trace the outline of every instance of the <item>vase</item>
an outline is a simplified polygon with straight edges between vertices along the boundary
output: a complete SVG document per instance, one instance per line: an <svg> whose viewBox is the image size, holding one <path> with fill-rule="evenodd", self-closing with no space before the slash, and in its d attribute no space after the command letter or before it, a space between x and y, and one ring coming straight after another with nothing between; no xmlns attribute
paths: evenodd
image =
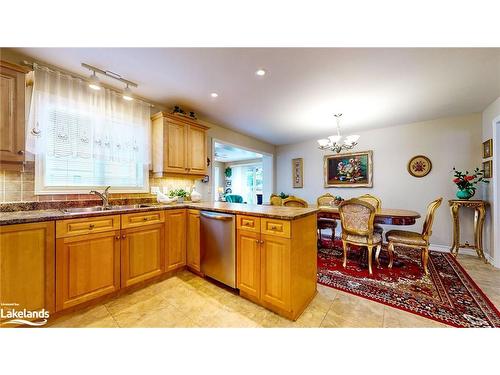
<svg viewBox="0 0 500 375"><path fill-rule="evenodd" d="M467 200L471 198L475 193L475 191L471 189L459 189L456 193L457 198L463 200Z"/></svg>

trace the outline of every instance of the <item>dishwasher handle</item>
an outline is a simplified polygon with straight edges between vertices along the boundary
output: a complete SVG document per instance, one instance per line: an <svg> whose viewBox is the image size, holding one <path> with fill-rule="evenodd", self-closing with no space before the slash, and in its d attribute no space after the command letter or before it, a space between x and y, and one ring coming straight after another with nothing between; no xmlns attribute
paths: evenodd
<svg viewBox="0 0 500 375"><path fill-rule="evenodd" d="M212 212L201 211L200 214L202 216L211 219L224 221L228 221L233 220L234 216L233 215L229 215L219 214Z"/></svg>

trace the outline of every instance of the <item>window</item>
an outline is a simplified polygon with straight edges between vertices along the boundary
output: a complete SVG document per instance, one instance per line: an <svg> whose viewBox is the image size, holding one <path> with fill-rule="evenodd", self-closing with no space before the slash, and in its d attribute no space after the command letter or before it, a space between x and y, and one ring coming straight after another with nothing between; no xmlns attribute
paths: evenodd
<svg viewBox="0 0 500 375"><path fill-rule="evenodd" d="M140 102L125 102L117 95L109 90L95 93L82 81L44 69L37 69L35 73L35 82L30 120L29 143L36 157L35 190L37 194L50 193L87 192L91 188L111 186L114 192L143 192L148 190L149 136L149 106ZM57 91L53 89L54 85L61 85Z"/></svg>
<svg viewBox="0 0 500 375"><path fill-rule="evenodd" d="M262 164L257 164L232 166L232 194L240 195L243 197L243 201L249 204L257 204L257 194L262 194L263 184Z"/></svg>

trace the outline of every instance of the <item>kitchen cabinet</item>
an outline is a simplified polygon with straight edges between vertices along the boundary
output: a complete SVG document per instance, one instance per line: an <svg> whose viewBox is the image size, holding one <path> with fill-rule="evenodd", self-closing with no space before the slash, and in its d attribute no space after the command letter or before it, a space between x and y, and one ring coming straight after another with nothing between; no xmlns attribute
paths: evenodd
<svg viewBox="0 0 500 375"><path fill-rule="evenodd" d="M120 289L120 230L109 230L108 231L57 238L56 243L56 296L57 310L63 310L68 308L114 292Z"/></svg>
<svg viewBox="0 0 500 375"><path fill-rule="evenodd" d="M0 304L17 304L14 309L19 310L25 309L33 311L44 309L52 313L55 308L55 229L53 221L37 223L5 225L0 227ZM2 307L5 313L10 307L6 305Z"/></svg>
<svg viewBox="0 0 500 375"><path fill-rule="evenodd" d="M262 305L267 308L281 315L293 320L297 319L316 293L316 215L311 215L293 220L284 220L254 217L247 215L237 215L237 283L240 295Z"/></svg>
<svg viewBox="0 0 500 375"><path fill-rule="evenodd" d="M187 255L187 266L191 269L197 272L201 272L200 257L200 215L199 210L188 209L187 214L187 247L186 251Z"/></svg>
<svg viewBox="0 0 500 375"><path fill-rule="evenodd" d="M25 151L25 86L26 74L29 70L27 68L13 64L0 60L0 163L1 169L21 169L26 156Z"/></svg>
<svg viewBox="0 0 500 375"><path fill-rule="evenodd" d="M151 117L152 121L152 162L153 172L156 177L161 177L165 175L205 175L207 172L207 144L206 131L209 129L195 120L186 117L178 116L164 112L159 112Z"/></svg>
<svg viewBox="0 0 500 375"><path fill-rule="evenodd" d="M165 251L166 257L166 271L171 271L186 266L186 211L185 209L175 209L165 211L165 225L166 247Z"/></svg>

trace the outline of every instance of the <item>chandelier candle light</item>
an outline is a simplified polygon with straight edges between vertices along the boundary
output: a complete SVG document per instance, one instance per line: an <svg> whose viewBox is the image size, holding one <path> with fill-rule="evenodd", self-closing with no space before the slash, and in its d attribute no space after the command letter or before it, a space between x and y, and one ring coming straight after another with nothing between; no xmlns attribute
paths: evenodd
<svg viewBox="0 0 500 375"><path fill-rule="evenodd" d="M341 113L334 115L336 119L337 129L337 135L332 135L327 138L318 140L319 149L324 150L330 150L339 153L344 150L350 150L356 146L357 142L360 137L359 135L350 135L346 136L342 144L342 136L340 130L340 119L342 115Z"/></svg>

